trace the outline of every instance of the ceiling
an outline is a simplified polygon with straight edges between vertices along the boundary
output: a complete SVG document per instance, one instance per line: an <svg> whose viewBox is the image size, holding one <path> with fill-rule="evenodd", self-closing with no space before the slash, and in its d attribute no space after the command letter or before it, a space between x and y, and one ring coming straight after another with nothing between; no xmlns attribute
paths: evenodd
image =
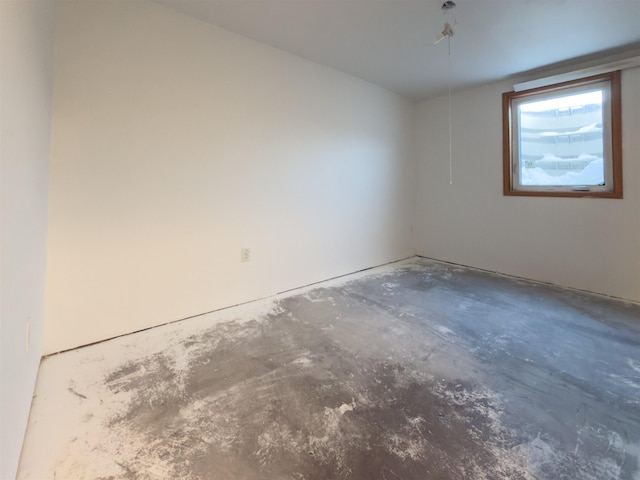
<svg viewBox="0 0 640 480"><path fill-rule="evenodd" d="M446 39L437 45L432 42L450 17L441 10L442 0L154 0L159 3L206 22L361 78L413 99L425 99L444 93L448 88L448 43ZM458 6L450 12L455 16L455 34L451 41L451 77L453 90L495 81L520 73L586 56L637 49L640 45L640 0L455 0Z"/></svg>

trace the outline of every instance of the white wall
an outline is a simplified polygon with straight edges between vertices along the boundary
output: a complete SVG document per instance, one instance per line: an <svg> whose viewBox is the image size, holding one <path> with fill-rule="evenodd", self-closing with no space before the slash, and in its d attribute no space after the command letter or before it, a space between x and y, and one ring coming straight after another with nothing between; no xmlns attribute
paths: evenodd
<svg viewBox="0 0 640 480"><path fill-rule="evenodd" d="M415 254L410 240L412 163L408 151L412 105L384 89L192 19L148 1L113 1L105 2L62 2L58 7L55 75L45 353L50 353L249 300ZM253 259L248 263L239 263L240 247L251 247Z"/></svg>
<svg viewBox="0 0 640 480"><path fill-rule="evenodd" d="M50 144L51 94L53 48L53 3L48 0L1 0L0 5L1 84L0 92L1 230L0 374L1 378L0 409L0 478L7 479L15 477L42 349L47 213L47 186ZM31 327L29 347L26 352L26 323L29 318Z"/></svg>
<svg viewBox="0 0 640 480"><path fill-rule="evenodd" d="M455 94L452 99L453 119L453 156L454 184L449 184L448 102L445 96L419 104L416 124L418 143L418 180L420 184L416 222L417 252L421 255L633 300L640 301L640 131L640 68L622 72L624 199L504 197L502 193L501 93L510 90L513 82L505 82L472 89Z"/></svg>

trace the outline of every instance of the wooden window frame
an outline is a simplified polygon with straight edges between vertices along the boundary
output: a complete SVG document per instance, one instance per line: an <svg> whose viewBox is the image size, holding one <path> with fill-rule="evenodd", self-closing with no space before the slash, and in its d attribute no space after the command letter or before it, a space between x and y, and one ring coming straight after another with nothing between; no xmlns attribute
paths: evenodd
<svg viewBox="0 0 640 480"><path fill-rule="evenodd" d="M612 72L580 79L517 92L506 92L502 94L503 124L503 192L505 196L566 197L589 197L623 199L622 153L621 96L621 71ZM605 184L606 189L594 191L576 190L571 186L557 187L529 186L525 189L518 186L516 180L518 159L514 157L514 143L520 140L513 135L513 126L512 109L513 101L529 97L535 97L544 94L561 93L566 90L594 84L608 82L608 90L610 94L605 97L604 108L608 110L610 117L610 131L605 132L605 142L611 142L606 146L604 155L605 169L609 168L609 185Z"/></svg>

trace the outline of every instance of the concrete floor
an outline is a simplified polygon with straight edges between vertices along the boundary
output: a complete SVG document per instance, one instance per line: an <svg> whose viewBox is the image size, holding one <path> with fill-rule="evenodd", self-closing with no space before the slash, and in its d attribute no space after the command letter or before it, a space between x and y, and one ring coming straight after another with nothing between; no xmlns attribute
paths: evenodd
<svg viewBox="0 0 640 480"><path fill-rule="evenodd" d="M640 306L426 260L414 260L409 263L392 265L271 299L195 318L47 358L42 364L18 478L22 479L238 479L353 480L506 479L640 480Z"/></svg>

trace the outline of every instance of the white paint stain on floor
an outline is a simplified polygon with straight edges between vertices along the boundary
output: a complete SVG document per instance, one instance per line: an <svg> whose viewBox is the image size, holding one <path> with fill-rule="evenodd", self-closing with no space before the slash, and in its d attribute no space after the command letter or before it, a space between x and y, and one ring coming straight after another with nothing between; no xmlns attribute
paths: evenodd
<svg viewBox="0 0 640 480"><path fill-rule="evenodd" d="M409 271L435 282L436 273L425 274L425 264L392 266L269 299L228 309L50 357L42 362L18 478L43 480L182 479L259 479L282 463L293 468L287 478L323 478L294 475L296 467L302 465L301 455L332 471L335 478L354 478L353 451L366 455L367 448L379 444L392 461L380 471L380 478L401 478L393 468L414 463L429 472L448 471L449 479L556 480L572 472L582 480L640 480L638 470L625 478L625 462L639 456L637 445L610 427L593 420L599 413L586 409L569 450L552 436L532 428L523 433L513 423L513 401L489 386L494 371L475 358L461 330L428 311L423 315L405 305L400 277ZM349 292L355 280L380 281L382 295L399 299L395 311L387 312L360 292L352 299ZM227 365L244 346L276 337L277 348L263 352L246 352L249 361L241 366ZM449 430L460 437L463 457L454 465L441 442ZM493 353L507 352L513 339L507 335L482 334L479 338L493 346ZM290 307L321 308L322 316L310 322ZM417 411L414 403L402 403L402 395L427 404L426 411ZM325 335L324 351L309 348L319 334ZM625 366L631 372L640 372L640 363L629 358ZM292 327L289 331L270 331L277 320ZM440 277L450 281L458 271L445 268ZM154 430L157 415L163 415L162 429ZM311 381L314 391L307 392L307 382L291 388L292 383ZM628 376L614 380L627 387ZM481 453L471 449L475 444L483 446ZM277 338L293 332L297 338ZM238 460L244 457L260 467ZM328 289L340 287L329 295Z"/></svg>
<svg viewBox="0 0 640 480"><path fill-rule="evenodd" d="M170 385L161 382L151 385L144 393L148 406L152 407L167 396L167 388L175 389L174 395L183 395L185 375L189 368L193 352L187 345L190 337L215 326L223 327L230 322L237 324L266 319L276 306L275 300L262 300L196 318L160 327L136 334L115 339L88 347L51 356L43 360L40 368L18 479L74 479L121 478L124 468L112 459L119 454L145 464L149 478L169 479L172 469L169 458L161 452L172 453L165 443L172 443L160 437L155 445L146 443L140 438L132 435L112 423L133 400L134 391L117 388L119 384L126 385L138 376L155 374L139 361L159 354L169 360L168 367L176 375ZM199 400L182 413L188 425L204 402ZM109 389L104 378L111 372L119 370L124 373L112 384L116 389ZM223 444L228 438L216 432L211 432L211 437L202 440ZM246 329L236 329L228 333L237 337L250 334Z"/></svg>

